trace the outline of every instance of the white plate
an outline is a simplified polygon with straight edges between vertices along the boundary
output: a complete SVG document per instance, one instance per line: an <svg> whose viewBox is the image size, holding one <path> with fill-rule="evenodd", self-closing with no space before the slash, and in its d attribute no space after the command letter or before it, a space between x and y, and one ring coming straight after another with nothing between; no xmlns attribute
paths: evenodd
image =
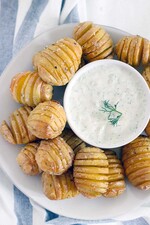
<svg viewBox="0 0 150 225"><path fill-rule="evenodd" d="M8 143L0 136L0 165L4 171L10 178L15 185L24 193L31 198L36 202L47 209L55 213L65 216L78 219L94 220L112 218L120 215L129 211L131 212L134 208L142 204L146 200L148 199L150 192L141 191L135 188L128 184L126 192L119 197L114 199L109 199L101 197L96 199L91 200L81 196L66 200L52 201L46 198L42 192L42 188L40 178L39 176L35 177L26 176L22 172L16 162L16 157L19 151L20 146L12 145ZM72 37L73 24L70 24L57 27L46 32L36 38L17 55L6 68L0 79L0 109L0 124L4 119L8 120L10 113L14 111L19 105L15 103L12 99L10 94L9 87L11 79L16 73L27 70L32 69L32 57L36 52L40 50L45 46L61 38L68 36ZM114 28L108 27L104 27L110 34L115 42L127 33ZM55 88L55 93L54 98L62 101L63 93L64 88L60 87Z"/></svg>

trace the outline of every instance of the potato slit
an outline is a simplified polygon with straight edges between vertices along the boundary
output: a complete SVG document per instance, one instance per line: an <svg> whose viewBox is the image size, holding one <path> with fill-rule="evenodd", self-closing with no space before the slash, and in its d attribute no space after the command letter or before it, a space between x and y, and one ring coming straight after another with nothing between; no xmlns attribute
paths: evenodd
<svg viewBox="0 0 150 225"><path fill-rule="evenodd" d="M73 64L75 71L78 69L78 63L75 62L75 58L77 60L75 56L73 51L68 48L62 41L61 43L57 44L58 43L54 44L59 47L61 50L62 48L62 51L66 53L71 60ZM63 45L60 45L61 44Z"/></svg>
<svg viewBox="0 0 150 225"><path fill-rule="evenodd" d="M127 167L129 168L126 168L126 173L129 174L138 170L138 169L142 169L146 167L150 167L150 160L146 160L142 162L140 161L139 161L133 164L135 165L132 165L132 164Z"/></svg>
<svg viewBox="0 0 150 225"><path fill-rule="evenodd" d="M12 130L11 128L11 130L13 134L13 136L14 136L17 143L18 145L21 141L22 143L22 138L20 132L17 131L19 131L18 122L17 124L16 119L14 115L12 114L10 118L12 119L10 119L11 125ZM18 136L19 134L19 138Z"/></svg>
<svg viewBox="0 0 150 225"><path fill-rule="evenodd" d="M55 178L52 174L52 181L55 193L56 197L56 199L60 199L59 192L58 194L59 188L56 184ZM57 187L56 188L56 186L57 186Z"/></svg>
<svg viewBox="0 0 150 225"><path fill-rule="evenodd" d="M32 110L31 111L31 107L25 106L22 108L25 109L27 111L28 115L30 114Z"/></svg>
<svg viewBox="0 0 150 225"><path fill-rule="evenodd" d="M55 107L51 105L51 109L55 109L53 110L53 114L59 119L59 121L63 124L65 121L64 117L60 115L60 112L59 115ZM49 108L48 111L50 111ZM55 112L55 113L54 114L54 112Z"/></svg>
<svg viewBox="0 0 150 225"><path fill-rule="evenodd" d="M70 46L70 44L67 40L63 40L64 45L68 47L71 52L72 50L72 52L76 58L76 59L79 63L79 59L76 53L76 51L73 51Z"/></svg>
<svg viewBox="0 0 150 225"><path fill-rule="evenodd" d="M16 144L16 140L13 134L12 130L5 120L3 121L2 122L2 123L0 127L0 133L5 139L6 140L10 143L12 144Z"/></svg>
<svg viewBox="0 0 150 225"><path fill-rule="evenodd" d="M59 114L57 114L56 110L57 109L51 106L49 107L51 108L47 109L46 110L44 113L44 115L50 117L48 116L53 115L55 116L55 120L56 118L58 123L59 120L59 124L63 125L65 121L63 117L60 115L59 117ZM40 114L40 111L38 111L34 114ZM50 112L50 115L49 114Z"/></svg>
<svg viewBox="0 0 150 225"><path fill-rule="evenodd" d="M53 162L54 170L56 171L58 169L57 166L57 160L58 158L59 160L59 164L62 168L62 165L63 167L62 162L59 157L58 156L57 154L55 157L55 152L53 148L50 146L51 150L51 154L48 149L44 150L46 149L40 148L40 151L46 151L51 160L50 162L48 159L49 165L51 161ZM57 155L57 159L54 159L56 158L56 157ZM60 164L61 161L61 166ZM51 168L51 165L50 166Z"/></svg>
<svg viewBox="0 0 150 225"><path fill-rule="evenodd" d="M93 56L95 57L100 54L101 54L101 47L102 48L110 39L110 35L109 37L108 33L105 32L103 36L102 36L100 40L98 40L97 44L97 48L96 48L91 51L90 51L91 47L90 47L87 49L85 50L90 52L87 54L85 55L88 55L95 52L100 52L100 53L98 53L95 55ZM105 38L106 36L106 40Z"/></svg>
<svg viewBox="0 0 150 225"><path fill-rule="evenodd" d="M74 73L75 73L77 69L75 65L74 64L74 60L72 60L72 58L70 54L68 53L70 52L66 52L65 49L61 48L63 47L58 44L57 47L62 51L63 51L64 54L68 57L71 62L73 67L74 67ZM71 67L69 67L70 71L71 73Z"/></svg>
<svg viewBox="0 0 150 225"><path fill-rule="evenodd" d="M142 38L139 36L137 36L137 40L134 52L133 63L134 66L139 66L139 64L141 60L142 53L143 49L143 38ZM137 54L137 59L136 57Z"/></svg>
<svg viewBox="0 0 150 225"><path fill-rule="evenodd" d="M20 110L17 110L17 114L18 113L20 118L22 122L25 133L26 137L27 137L28 141L30 141L28 132L26 124L20 112ZM22 133L20 128L21 136L22 136ZM19 124L17 125L20 127Z"/></svg>
<svg viewBox="0 0 150 225"><path fill-rule="evenodd" d="M121 53L121 60L126 63L128 59L128 54L130 46L130 42L131 44L132 37L128 36L125 38L125 42Z"/></svg>
<svg viewBox="0 0 150 225"><path fill-rule="evenodd" d="M58 73L58 72L55 68L55 66L52 61L48 58L49 56L49 54L45 54L45 52L43 52L47 50L44 50L41 52L40 58L41 56L41 59L44 58L42 59L47 61L45 63L45 61L43 62L41 62L38 64L43 66L43 67L48 73L52 80L53 77L54 81L58 82L56 81L62 82L62 80L59 74ZM47 62L48 62L48 63L51 67L52 68L48 68ZM52 57L51 59L53 60ZM46 63L46 66L45 64Z"/></svg>
<svg viewBox="0 0 150 225"><path fill-rule="evenodd" d="M119 41L116 46L115 49L115 51L119 60L121 60L121 57L124 46L125 42L125 36L123 39L119 40ZM129 48L130 50L130 45ZM128 56L127 59L128 61ZM129 52L129 51L128 50L128 52Z"/></svg>
<svg viewBox="0 0 150 225"><path fill-rule="evenodd" d="M60 150L58 146L53 142L52 145L53 143L54 148L53 149L55 153L59 158L60 159L63 166L63 170L68 164L65 157L61 154L60 155Z"/></svg>
<svg viewBox="0 0 150 225"><path fill-rule="evenodd" d="M124 161L129 159L135 156L140 155L138 156L145 154L143 153L147 153L150 152L150 145L147 145L144 150L144 146L142 147L141 145L141 147L134 148L134 151L132 147L131 149L132 153L131 154L129 153L123 154L123 159ZM136 149L138 148L139 151L139 148L141 148L141 152L137 152ZM143 152L142 150L143 148Z"/></svg>
<svg viewBox="0 0 150 225"><path fill-rule="evenodd" d="M86 45L86 41L87 43L91 38L95 36L96 32L100 31L99 30L99 27L95 26L92 26L90 29L79 38L78 37L78 42L82 47L85 43Z"/></svg>
<svg viewBox="0 0 150 225"><path fill-rule="evenodd" d="M65 189L69 187L66 185L66 174L62 174L61 177L63 179L59 179L59 181L61 188L62 195L62 199L65 199L66 197L67 192L68 194L68 190ZM64 185L64 183L65 183L65 184Z"/></svg>
<svg viewBox="0 0 150 225"><path fill-rule="evenodd" d="M102 40L106 33L103 29L99 28L101 29L97 31L94 37L93 35L91 39L90 39L82 46L84 50L83 50L85 53L85 55L90 53L91 51L91 53L95 51L96 51L96 50L98 47L98 43ZM102 30L102 34L101 32Z"/></svg>
<svg viewBox="0 0 150 225"><path fill-rule="evenodd" d="M49 75L49 78L50 76L52 80L53 79L56 83L57 81L57 80L55 76L51 75L50 71L46 68L45 67L43 63L40 63L37 65L41 67L45 69L43 70L46 70ZM56 73L57 73L57 72L56 71ZM54 73L54 75L55 75L55 74ZM57 75L58 77L58 74Z"/></svg>
<svg viewBox="0 0 150 225"><path fill-rule="evenodd" d="M62 162L64 159L66 163L68 166L70 163L70 155L68 151L68 150L65 145L62 146L65 148L61 148L61 150L63 154L64 155L61 155ZM57 148L58 149L59 149L55 142L53 142L54 144ZM65 144L63 142L60 143ZM69 158L69 162L68 160ZM63 158L63 156L64 156L64 157Z"/></svg>
<svg viewBox="0 0 150 225"><path fill-rule="evenodd" d="M79 35L77 40L78 41L78 39L80 39L82 35L83 36L88 30L92 28L93 25L92 23L89 23L89 24L83 24L79 27L79 29L75 32L75 34L80 33L80 35ZM80 32L80 29L82 32ZM86 27L85 26L86 26ZM85 28L84 28L85 27Z"/></svg>
<svg viewBox="0 0 150 225"><path fill-rule="evenodd" d="M58 65L56 66L61 70L61 74L62 72L65 78L66 80L66 77L68 81L69 80L69 76L67 74L67 69L65 72L65 69L61 66L66 64L63 62L65 61L61 60L61 58L58 56L57 56L56 52L51 51L48 47L47 49L42 52L48 56L46 57L49 57L53 60L52 62L52 63L54 67L55 69L55 65L54 64ZM57 63L58 57L60 59L62 63L61 65L58 61ZM63 83L63 79L61 75L60 78ZM49 54L49 51L53 52L51 53L53 54ZM53 64L53 61L56 63ZM51 59L46 58L49 60ZM70 74L69 70L68 71Z"/></svg>
<svg viewBox="0 0 150 225"><path fill-rule="evenodd" d="M20 118L21 117L24 124L24 128L25 127L27 132L27 136L30 141L34 138L32 138L33 135L32 134L30 135L29 131L26 125L26 122L29 115L27 109L25 108L19 108L18 110L20 114ZM26 114L26 115L22 112L24 111Z"/></svg>
<svg viewBox="0 0 150 225"><path fill-rule="evenodd" d="M109 56L112 52L113 49L111 45L110 47L106 48L105 50L95 57L95 55L92 59L92 60L96 60L105 58ZM103 55L106 54L106 56Z"/></svg>
<svg viewBox="0 0 150 225"><path fill-rule="evenodd" d="M24 82L25 83L27 78L30 76L30 72L25 73L27 74L23 73L19 74L14 77L15 81L14 79L14 85L12 89L11 87L12 83L11 82L10 88L12 91L12 93L16 100L20 103L23 103L21 102L22 90L22 83L24 86ZM12 81L13 83L13 80Z"/></svg>
<svg viewBox="0 0 150 225"><path fill-rule="evenodd" d="M62 125L58 119L57 121L57 118L53 116L53 118L50 117L53 115L49 115L45 113L42 115L42 120L39 113L34 113L34 117L33 115L32 118L34 121L39 121L40 118L40 122L42 122L46 124L46 125L49 124L51 125L51 129L54 131L57 131L59 126L61 125L62 127ZM46 123L45 121L46 118ZM54 125L55 123L55 127Z"/></svg>
<svg viewBox="0 0 150 225"><path fill-rule="evenodd" d="M26 104L31 105L33 105L33 89L35 82L37 78L36 73L32 73L32 76L30 76L30 79L29 79L27 84L24 90L24 97Z"/></svg>
<svg viewBox="0 0 150 225"><path fill-rule="evenodd" d="M137 177L133 179L132 180L131 182L135 185L137 186L142 185L143 182L150 181L150 172L146 172L148 173L140 174L142 175L138 176L138 180L137 181ZM145 179L144 175L145 176L147 177ZM144 180L143 179L144 176ZM142 180L139 180L140 179Z"/></svg>
<svg viewBox="0 0 150 225"><path fill-rule="evenodd" d="M62 72L61 76L60 73L59 75L56 68L55 72L55 75L57 75L57 79L62 82L63 82L62 74L63 76L64 74L66 78L66 76L60 65L59 65L54 57L53 58L51 54L47 54L49 53L44 51L42 53L45 58L49 61L50 64L51 62L52 67L55 68L55 63L58 68L59 68L60 72L61 74ZM67 78L68 80L68 77Z"/></svg>
<svg viewBox="0 0 150 225"><path fill-rule="evenodd" d="M132 180L136 178L137 178L137 173L141 173L140 172L143 174L138 174L138 176L142 175L149 173L150 173L150 166L146 166L143 168L137 168L137 170L133 172L132 172L129 174L128 175L129 180L132 176ZM144 172L146 171L142 171L146 169L147 169L146 173Z"/></svg>
<svg viewBox="0 0 150 225"><path fill-rule="evenodd" d="M132 163L135 163L133 164L140 162L142 163L144 161L150 161L150 158L145 158L138 160L138 159ZM130 163L126 164L128 165L125 165L125 169L127 170L130 165ZM125 164L125 162L123 163Z"/></svg>
<svg viewBox="0 0 150 225"><path fill-rule="evenodd" d="M23 104L26 104L25 98L26 98L25 94L25 90L31 77L32 73L33 72L29 72L27 75L25 80L21 89L21 100Z"/></svg>
<svg viewBox="0 0 150 225"><path fill-rule="evenodd" d="M130 152L130 148L131 150L131 151L135 149L140 147L144 147L149 145L149 140L147 140L143 141L145 142L141 141L131 144L131 146L128 146L128 145L124 147L124 152L128 152L126 153Z"/></svg>
<svg viewBox="0 0 150 225"><path fill-rule="evenodd" d="M72 74L69 66L63 58L58 54L57 53L56 51L54 52L58 58L65 64L65 68L66 66L67 68L70 73L71 74ZM49 49L48 47L49 51L53 52L50 48ZM59 46L58 49L60 49L62 51ZM68 78L68 79L70 78L66 75ZM68 57L68 56L69 55L65 56ZM64 52L64 51L63 50L63 52ZM66 54L65 53L65 55L66 55ZM69 59L70 59L70 58L69 57Z"/></svg>
<svg viewBox="0 0 150 225"><path fill-rule="evenodd" d="M41 92L42 88L43 84L42 86L42 81L40 77L37 77L35 84L34 82L33 91L33 101L34 105L35 105L39 104L42 100L42 96Z"/></svg>

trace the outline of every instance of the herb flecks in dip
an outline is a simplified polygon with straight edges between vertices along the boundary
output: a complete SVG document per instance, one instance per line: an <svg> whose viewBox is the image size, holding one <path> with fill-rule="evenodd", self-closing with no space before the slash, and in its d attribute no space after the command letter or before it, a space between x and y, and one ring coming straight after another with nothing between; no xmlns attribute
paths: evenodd
<svg viewBox="0 0 150 225"><path fill-rule="evenodd" d="M117 102L114 106L109 103L109 100L105 101L107 100L103 101L103 105L101 109L102 112L107 113L108 113L108 117L107 118L110 123L114 126L116 126L118 122L122 115L122 113L118 111L117 110L117 106L119 102Z"/></svg>
<svg viewBox="0 0 150 225"><path fill-rule="evenodd" d="M69 85L69 90L66 102L65 102L68 121L72 128L78 136L91 145L106 148L119 146L123 143L133 140L135 133L142 132L142 126L144 130L144 121L147 116L147 105L149 102L147 95L147 88L144 82L134 69L123 63L113 60L109 60L109 63L104 63L94 64L97 66L92 66L88 65L86 70L83 67L82 73L77 73Z"/></svg>

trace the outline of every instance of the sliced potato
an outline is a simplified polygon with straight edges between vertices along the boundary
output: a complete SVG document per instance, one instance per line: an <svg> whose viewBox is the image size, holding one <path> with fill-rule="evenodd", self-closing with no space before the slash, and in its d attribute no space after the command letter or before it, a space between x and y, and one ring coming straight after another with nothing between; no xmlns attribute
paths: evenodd
<svg viewBox="0 0 150 225"><path fill-rule="evenodd" d="M87 148L83 148L78 151L75 157L74 164L73 173L75 184L79 192L85 196L89 198L92 198L100 196L107 191L108 185L108 175L109 171L108 166L108 161L106 156L103 151L97 148L91 147L85 147Z"/></svg>
<svg viewBox="0 0 150 225"><path fill-rule="evenodd" d="M146 190L150 189L150 138L146 137L139 137L132 142L127 145L123 148L123 153L122 158L125 171L126 174L128 179L132 184L133 185L140 189L145 190Z"/></svg>
<svg viewBox="0 0 150 225"><path fill-rule="evenodd" d="M57 200L69 198L76 197L74 196L78 195L78 192L73 180L73 176L71 172L72 171L67 171L67 172L61 175L57 176L49 174L50 173L43 172L42 176L42 180L43 190L44 194L51 200Z"/></svg>
<svg viewBox="0 0 150 225"><path fill-rule="evenodd" d="M84 142L78 137L73 133L71 129L65 128L61 135L61 136L66 142L73 150L75 154L82 148L85 148L86 146L85 142Z"/></svg>
<svg viewBox="0 0 150 225"><path fill-rule="evenodd" d="M108 159L109 167L108 182L108 186L107 193L106 191L103 195L106 197L115 197L121 194L125 191L126 187L125 183L124 170L121 164L121 162L118 158L116 154L116 153L111 150L105 150L105 153Z"/></svg>
<svg viewBox="0 0 150 225"><path fill-rule="evenodd" d="M33 134L37 137L43 139L51 139L56 137L60 135L62 132L65 126L66 122L66 117L65 112L63 108L58 102L54 101L46 101L48 102L41 103L32 111L27 121L27 124L28 128L32 134Z"/></svg>
<svg viewBox="0 0 150 225"><path fill-rule="evenodd" d="M33 109L27 106L23 106L25 107L21 107L13 112L10 116L10 126L8 125L6 121L3 121L0 128L0 132L5 139L6 140L10 143L13 144L26 144L37 139L28 129L26 124L27 118L28 118L30 113L32 110Z"/></svg>
<svg viewBox="0 0 150 225"><path fill-rule="evenodd" d="M41 102L51 100L52 96L52 91L53 89L51 85L46 83L42 81L37 72L27 71L26 72L20 73L15 76L12 80L11 82L10 89L13 99L18 102L22 104L27 105L33 107L37 105Z"/></svg>
<svg viewBox="0 0 150 225"><path fill-rule="evenodd" d="M145 129L146 134L149 136L150 136L150 121L149 121Z"/></svg>
<svg viewBox="0 0 150 225"><path fill-rule="evenodd" d="M38 73L42 80L49 84L56 86L61 86L67 84L78 69L81 62L82 51L81 47L74 39L68 38L63 38L65 39L61 39L55 43L46 47L46 48L34 55L33 59L33 63L34 67L38 72Z"/></svg>
<svg viewBox="0 0 150 225"><path fill-rule="evenodd" d="M75 39L81 46L83 51L83 55L86 60L90 62L93 61L100 59L106 58L112 55L113 49L113 42L109 34L101 27L97 25L95 25L91 22L85 22L77 25L74 29L73 35ZM106 51L109 47L110 51ZM101 54L104 52L105 52L105 54Z"/></svg>
<svg viewBox="0 0 150 225"><path fill-rule="evenodd" d="M38 175L41 171L35 159L35 155L39 146L39 143L30 143L28 144L23 148L22 149L19 153L17 157L17 162L24 173L28 175Z"/></svg>
<svg viewBox="0 0 150 225"><path fill-rule="evenodd" d="M66 171L67 171L68 168L72 166L72 162L74 157L74 153L70 146L60 137L58 137L51 140L45 140L41 141L40 145L36 154L36 160L40 169L53 175L60 175Z"/></svg>
<svg viewBox="0 0 150 225"><path fill-rule="evenodd" d="M149 63L150 61L150 41L144 38L137 35L132 35L130 36L126 36L119 40L115 47L115 52L118 58L118 59L131 65L132 66L139 66L140 64L140 63L144 65Z"/></svg>
<svg viewBox="0 0 150 225"><path fill-rule="evenodd" d="M150 66L147 66L144 70L142 74L150 89Z"/></svg>

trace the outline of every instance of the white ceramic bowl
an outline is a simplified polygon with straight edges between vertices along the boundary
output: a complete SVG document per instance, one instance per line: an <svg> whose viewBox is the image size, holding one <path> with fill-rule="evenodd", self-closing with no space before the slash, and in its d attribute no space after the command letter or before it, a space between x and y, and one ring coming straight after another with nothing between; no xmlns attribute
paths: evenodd
<svg viewBox="0 0 150 225"><path fill-rule="evenodd" d="M90 63L85 66L78 71L67 86L64 97L64 106L69 124L74 133L87 143L93 146L104 148L115 148L120 147L130 142L140 135L148 123L150 115L150 93L149 88L141 74L135 69L127 64L117 60L112 60L104 59L106 60L101 60ZM115 127L108 119L109 113L105 111L105 113L100 110L101 102L109 99L114 105L119 102L118 107L122 110L122 116ZM114 118L119 114L115 113L110 115ZM101 99L103 95L103 101L99 102ZM116 92L118 88L120 91Z"/></svg>

